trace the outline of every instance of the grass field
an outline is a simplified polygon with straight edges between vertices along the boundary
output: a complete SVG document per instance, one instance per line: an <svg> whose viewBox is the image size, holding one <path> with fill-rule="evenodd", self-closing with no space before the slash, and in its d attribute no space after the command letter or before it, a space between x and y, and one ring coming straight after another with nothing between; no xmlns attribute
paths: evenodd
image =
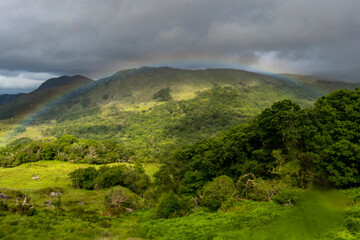
<svg viewBox="0 0 360 240"><path fill-rule="evenodd" d="M85 205L87 210L96 211L104 211L104 197L109 190L108 189L102 190L92 191L81 189L75 189L71 187L71 182L68 176L69 173L79 168L85 168L91 166L98 168L101 166L99 165L79 164L57 161L40 161L38 162L28 163L12 168L0 168L0 192L8 193L14 190L18 190L30 197L31 203L38 207L45 207L45 202L50 198L43 193L45 188L61 188L65 191L61 199L63 208L65 209L80 205ZM158 170L158 165L154 164L144 165L145 172L151 177ZM113 163L108 166L123 165L121 164L132 165L125 163ZM38 180L31 179L35 175L41 175Z"/></svg>
<svg viewBox="0 0 360 240"><path fill-rule="evenodd" d="M65 189L69 189L71 183L68 177L69 173L79 168L85 168L90 166L99 167L101 165L78 164L65 162L55 161L38 161L40 162L26 163L21 165L17 167L11 168L0 168L0 188L6 188L22 190L34 190L49 187L57 186ZM145 172L151 177L156 172L158 168L158 164L148 164L144 166ZM131 166L131 164L123 163L113 163L107 165L112 166L125 164ZM40 175L40 177L37 181L32 179L33 175Z"/></svg>
<svg viewBox="0 0 360 240"><path fill-rule="evenodd" d="M292 208L272 202L238 201L229 209L212 213L199 208L188 216L179 218L161 219L154 218L154 209L139 210L132 214L127 214L116 217L111 217L106 214L104 202L104 198L110 189L97 190L72 189L68 174L72 171L79 168L91 166L87 164L75 164L57 161L41 161L32 163L23 164L17 167L0 169L0 192L10 195L19 190L27 195L37 212L34 216L28 216L15 213L5 213L0 211L0 239L126 239L254 239L258 240L281 239L292 239L296 240L305 239L358 239L359 235L356 229L360 228L360 222L358 217L360 212L358 198L360 190L356 189L347 191L346 195L350 196L354 202L346 207L345 218L336 216L338 220L334 221L330 219L335 213L321 202L300 208ZM60 187L64 192L61 198L61 209L56 209L45 204L47 200L52 200L44 190ZM146 172L150 177L156 172L159 166L154 164L149 164L144 166ZM10 205L15 203L15 197L5 201ZM34 174L40 174L40 180L31 179ZM315 231L312 225L320 229ZM113 165L119 165L124 163L114 163Z"/></svg>

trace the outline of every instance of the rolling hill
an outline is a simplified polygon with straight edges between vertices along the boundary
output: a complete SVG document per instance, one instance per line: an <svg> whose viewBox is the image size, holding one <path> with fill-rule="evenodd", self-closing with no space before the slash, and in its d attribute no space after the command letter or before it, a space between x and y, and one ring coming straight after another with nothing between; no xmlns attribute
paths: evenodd
<svg viewBox="0 0 360 240"><path fill-rule="evenodd" d="M327 81L310 76L292 75L268 75L232 69L220 69L190 70L165 67L142 67L142 68L120 71L109 77L92 82L86 78L82 78L87 85L61 103L54 106L47 112L41 115L37 121L18 137L33 137L35 131L38 136L53 136L58 137L64 134L71 134L79 138L85 138L101 140L109 139L133 146L142 157L155 157L164 149L170 149L176 146L192 143L213 136L219 132L230 128L240 123L248 121L263 109L280 100L289 99L303 106L309 106L318 98L334 90L341 88L353 89L357 87L356 83L336 82ZM62 86L59 81L49 80L35 91L1 107L7 106L10 112L17 112L22 109L35 109L33 105L20 105L24 102L40 102L25 99L42 99L41 102L47 101L49 93L57 92L59 88L65 92L69 90L68 85ZM10 115L2 115L3 120Z"/></svg>

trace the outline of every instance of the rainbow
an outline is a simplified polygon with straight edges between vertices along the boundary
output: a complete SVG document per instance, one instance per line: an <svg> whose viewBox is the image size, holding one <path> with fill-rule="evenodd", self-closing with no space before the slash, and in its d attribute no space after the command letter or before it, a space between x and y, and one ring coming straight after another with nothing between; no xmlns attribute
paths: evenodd
<svg viewBox="0 0 360 240"><path fill-rule="evenodd" d="M60 94L55 95L50 99L46 102L40 104L30 113L25 115L22 120L12 126L12 129L1 139L0 137L0 146L5 145L12 141L21 131L32 123L37 119L45 114L55 107L63 103L67 100L74 97L78 96L79 94L87 91L96 85L96 81L91 83L85 84L72 88L68 91Z"/></svg>

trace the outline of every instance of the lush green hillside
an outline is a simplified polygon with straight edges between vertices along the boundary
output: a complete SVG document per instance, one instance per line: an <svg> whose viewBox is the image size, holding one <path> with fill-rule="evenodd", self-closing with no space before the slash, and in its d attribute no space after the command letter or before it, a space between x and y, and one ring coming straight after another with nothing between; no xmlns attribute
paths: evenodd
<svg viewBox="0 0 360 240"><path fill-rule="evenodd" d="M272 76L230 69L186 70L163 67L161 68L143 68L124 71L119 72L112 76L98 81L96 87L84 94L67 102L45 116L39 126L42 130L42 135L59 137L63 134L71 134L79 138L102 139L110 139L132 145L139 150L139 154L143 157L156 157L161 150L198 141L213 136L219 132L230 128L241 122L246 122L276 101L289 99L303 106L308 106L319 97L331 91L340 87L353 89L358 85L349 83L331 83L307 77Z"/></svg>
<svg viewBox="0 0 360 240"><path fill-rule="evenodd" d="M359 239L360 221L360 181L358 172L360 167L359 129L360 109L360 88L355 91L339 90L317 100L312 107L303 108L289 100L282 100L263 110L248 123L241 124L216 136L185 147L179 146L164 158L161 166L143 163L141 158L131 159L134 153L126 151L124 144L107 141L81 140L67 134L58 139L44 139L40 140L20 139L0 150L0 163L5 167L20 166L0 169L0 237L6 239L40 238L103 239L249 239L259 240L280 239L331 239L342 240ZM136 162L97 165L121 160ZM168 98L167 89L159 95ZM214 88L215 92L228 88Z"/></svg>

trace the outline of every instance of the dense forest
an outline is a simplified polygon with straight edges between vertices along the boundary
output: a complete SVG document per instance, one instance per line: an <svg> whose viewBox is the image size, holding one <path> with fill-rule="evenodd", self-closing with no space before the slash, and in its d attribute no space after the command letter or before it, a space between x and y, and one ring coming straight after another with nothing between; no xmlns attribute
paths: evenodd
<svg viewBox="0 0 360 240"><path fill-rule="evenodd" d="M0 237L11 238L12 234L18 231L33 237L43 237L42 230L47 229L54 235L56 230L65 229L61 236L66 238L75 232L77 239L103 237L111 239L134 237L145 239L237 239L297 239L358 239L360 227L359 189L360 181L360 90L338 90L318 99L313 106L303 107L289 100L278 101L262 111L249 121L244 121L238 115L233 120L239 122L229 129L194 142L178 141L178 146L158 148L157 160L160 164L147 162L137 154L138 148L125 142L105 140L88 140L69 135L34 140L27 138L20 138L0 149L0 171L23 166L29 168L49 164L67 163L76 166L67 172L66 179L68 185L60 187L51 183L36 190L21 191L1 188L0 215L2 222ZM210 102L208 106L213 106L213 116L194 115L188 118L186 123L176 120L169 132L189 134L197 129L196 123L211 121L211 126L221 126L231 108ZM225 103L233 101L231 88L215 88L203 94L211 94L205 99L211 99L212 94L225 94L220 97ZM154 96L157 101L171 101L170 89L163 89ZM172 102L182 111L193 106L189 103ZM23 226L36 222L37 228L24 231ZM79 227L70 222L73 217L79 219ZM44 198L48 199L44 205Z"/></svg>

